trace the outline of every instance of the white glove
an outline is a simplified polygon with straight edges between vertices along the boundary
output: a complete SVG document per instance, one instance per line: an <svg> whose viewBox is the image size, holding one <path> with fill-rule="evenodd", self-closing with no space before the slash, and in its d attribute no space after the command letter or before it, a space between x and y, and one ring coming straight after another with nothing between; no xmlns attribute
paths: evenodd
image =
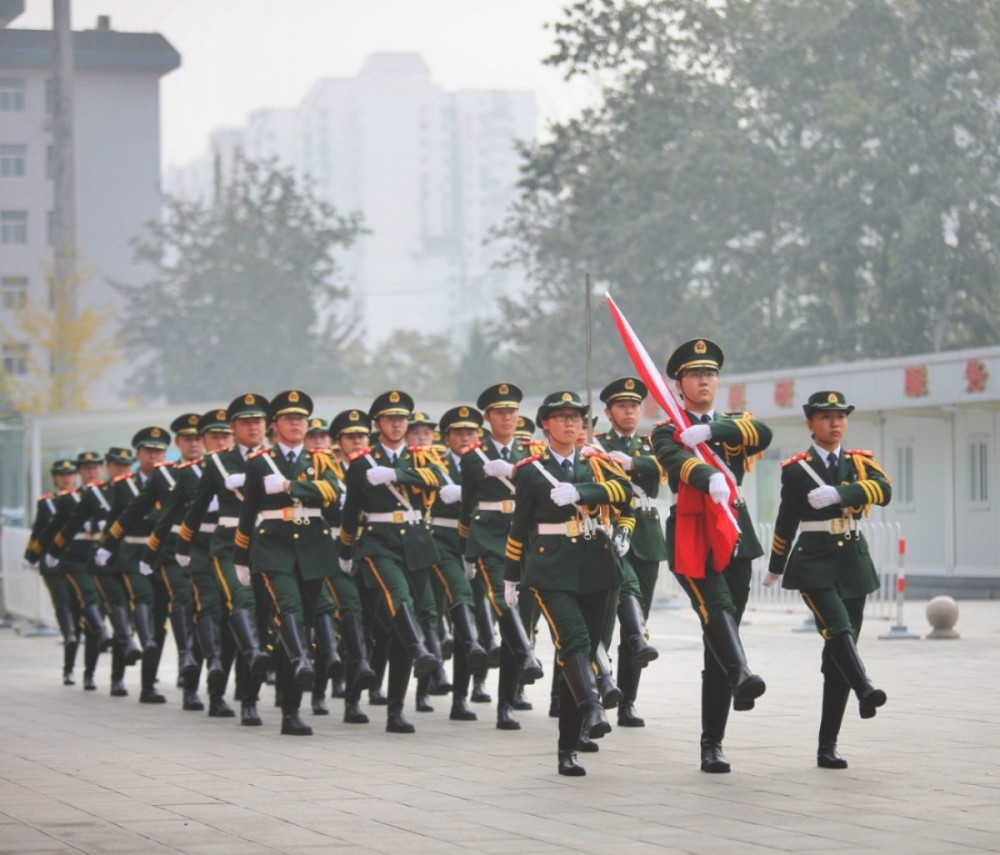
<svg viewBox="0 0 1000 855"><path fill-rule="evenodd" d="M808 501L812 508L817 509L821 509L833 505L840 504L841 500L840 494L834 486L830 485L824 485L815 488L808 493Z"/></svg>
<svg viewBox="0 0 1000 855"><path fill-rule="evenodd" d="M440 488L439 493L442 502L446 504L452 504L461 500L461 485L447 484Z"/></svg>
<svg viewBox="0 0 1000 855"><path fill-rule="evenodd" d="M709 494L713 502L720 505L724 505L728 502L730 495L730 491L725 477L721 472L717 472L710 476L709 483Z"/></svg>
<svg viewBox="0 0 1000 855"><path fill-rule="evenodd" d="M219 502L217 496L213 496L207 508L207 512L217 512L219 509Z"/></svg>
<svg viewBox="0 0 1000 855"><path fill-rule="evenodd" d="M712 437L710 424L697 423L683 430L678 437L682 444L692 449L701 443L709 441Z"/></svg>
<svg viewBox="0 0 1000 855"><path fill-rule="evenodd" d="M235 570L239 583L243 586L250 586L250 570L248 566L244 565L239 565L235 565Z"/></svg>
<svg viewBox="0 0 1000 855"><path fill-rule="evenodd" d="M781 576L770 571L766 571L762 579L762 583L763 587L768 588L772 587L781 577Z"/></svg>
<svg viewBox="0 0 1000 855"><path fill-rule="evenodd" d="M277 473L273 473L264 477L264 482L265 492L270 495L285 492L288 482L283 475Z"/></svg>
<svg viewBox="0 0 1000 855"><path fill-rule="evenodd" d="M519 594L517 589L518 583L506 580L504 580L504 599L507 606L513 609L518 605Z"/></svg>
<svg viewBox="0 0 1000 855"><path fill-rule="evenodd" d="M395 468L383 466L376 466L367 470L366 477L369 484L376 486L391 483L396 483L398 476Z"/></svg>
<svg viewBox="0 0 1000 855"><path fill-rule="evenodd" d="M344 508L346 501L346 491L342 491L339 496L338 501L339 506L342 510Z"/></svg>
<svg viewBox="0 0 1000 855"><path fill-rule="evenodd" d="M630 547L630 542L628 534L623 530L621 530L614 535L612 542L619 556L624 556L628 551Z"/></svg>
<svg viewBox="0 0 1000 855"><path fill-rule="evenodd" d="M228 490L235 491L244 487L246 478L246 473L234 473L226 476L223 482Z"/></svg>
<svg viewBox="0 0 1000 855"><path fill-rule="evenodd" d="M175 554L175 559L177 563L180 567L185 568L189 566L191 562L191 558L190 555L184 554Z"/></svg>
<svg viewBox="0 0 1000 855"><path fill-rule="evenodd" d="M42 559L43 566L49 569L54 569L58 566L59 562L59 558L46 552Z"/></svg>
<svg viewBox="0 0 1000 855"><path fill-rule="evenodd" d="M152 576L154 571L152 567L145 562L140 559L139 566L139 571L141 575L146 576Z"/></svg>
<svg viewBox="0 0 1000 855"><path fill-rule="evenodd" d="M627 453L615 450L609 453L609 456L621 465L621 467L627 471L631 470L635 468L635 460Z"/></svg>
<svg viewBox="0 0 1000 855"><path fill-rule="evenodd" d="M107 520L101 518L97 523L97 528L100 532L104 530L107 524Z"/></svg>
<svg viewBox="0 0 1000 855"><path fill-rule="evenodd" d="M483 469L486 475L492 477L497 477L510 478L514 470L513 464L497 459L499 460L490 460L485 463Z"/></svg>
<svg viewBox="0 0 1000 855"><path fill-rule="evenodd" d="M587 458L601 454L602 452L594 446L585 445L579 449L579 453L583 458Z"/></svg>
<svg viewBox="0 0 1000 855"><path fill-rule="evenodd" d="M111 557L111 552L102 546L96 551L95 558L95 563L100 567L106 566Z"/></svg>
<svg viewBox="0 0 1000 855"><path fill-rule="evenodd" d="M352 570L353 566L353 562L349 559L340 558L338 561L340 570L345 574L350 574Z"/></svg>
<svg viewBox="0 0 1000 855"><path fill-rule="evenodd" d="M573 504L580 500L580 493L574 484L564 482L559 484L550 491L550 499L558 506L563 506Z"/></svg>
<svg viewBox="0 0 1000 855"><path fill-rule="evenodd" d="M464 574L466 579L470 581L475 578L477 571L477 566L475 562L465 560L463 561L464 567Z"/></svg>

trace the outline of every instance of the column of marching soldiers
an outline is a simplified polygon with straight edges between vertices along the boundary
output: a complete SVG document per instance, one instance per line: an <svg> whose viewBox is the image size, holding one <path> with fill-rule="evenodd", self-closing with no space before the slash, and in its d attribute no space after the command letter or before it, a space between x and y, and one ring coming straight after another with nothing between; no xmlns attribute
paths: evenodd
<svg viewBox="0 0 1000 855"><path fill-rule="evenodd" d="M708 339L694 339L677 348L666 368L693 423L685 432L665 422L647 436L637 431L646 386L635 376L611 381L599 395L611 428L587 438L589 408L574 391L546 395L534 422L520 413L523 391L512 383L493 384L471 405L453 407L435 422L400 389L382 393L367 410L347 409L326 423L303 390L240 394L224 409L181 414L165 429L149 426L135 433L130 446L85 452L53 464L54 491L40 498L25 559L38 567L50 592L64 640L63 683L72 686L77 647L83 640L83 689L93 692L100 653L110 653L110 695L125 698L128 668L140 671L140 703L165 703L157 686L168 623L176 645L184 710L206 710L197 690L204 673L208 715L258 727L261 686L272 684L283 735L312 735L299 710L307 693L313 715L328 715L326 693L342 701L345 724L369 724L362 702L386 706L386 731L412 734L403 703L414 676L416 712L433 713L432 696L449 696L451 721L477 721L473 705L493 703L487 673L496 668L496 728L519 731L516 711L532 709L524 688L546 677L533 646L540 625L547 624L556 649L550 675L549 715L558 719L558 772L585 775L576 752L593 752L611 728L604 710L616 708L619 727L645 727L636 707L640 678L658 656L646 628L661 561L668 560L703 623L701 768L708 773L731 770L721 748L730 710L752 710L766 684L749 669L739 633L753 559L763 554L742 498L733 504L742 535L726 566L680 575L673 551L690 547L674 520L691 511L675 501L665 531L653 501L664 483L676 494L682 482L710 501L723 502L718 472L695 455L700 442L719 451L738 483L770 442L770 430L748 413L716 413L713 405L723 351ZM801 588L823 638L824 694L817 763L824 768L845 768L835 744L851 689L859 696L861 718L871 717L886 698L866 677L855 646L872 571L856 522L872 505L889 502L888 480L867 452L843 451L840 478L818 455L842 436L825 437L812 420L844 419L852 410L838 393L821 392L804 407L815 445L783 464L782 501L766 585L788 568L784 586ZM226 702L231 676L239 713ZM818 564L827 566L829 579L817 582ZM172 441L181 459L165 462Z"/></svg>

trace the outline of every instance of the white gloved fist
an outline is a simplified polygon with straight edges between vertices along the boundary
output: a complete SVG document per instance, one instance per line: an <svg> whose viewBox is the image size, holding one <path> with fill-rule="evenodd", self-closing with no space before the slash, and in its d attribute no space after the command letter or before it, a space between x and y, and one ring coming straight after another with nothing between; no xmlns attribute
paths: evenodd
<svg viewBox="0 0 1000 855"><path fill-rule="evenodd" d="M43 566L49 569L55 569L59 563L59 558L47 552L42 559Z"/></svg>
<svg viewBox="0 0 1000 855"><path fill-rule="evenodd" d="M781 576L770 571L766 571L762 578L762 584L764 588L771 588L781 577Z"/></svg>
<svg viewBox="0 0 1000 855"><path fill-rule="evenodd" d="M550 497L554 504L558 506L564 506L576 503L580 500L580 494L576 486L567 482L559 484L550 491Z"/></svg>
<svg viewBox="0 0 1000 855"><path fill-rule="evenodd" d="M346 491L341 491L339 495L338 502L340 508L343 509L345 505L346 501Z"/></svg>
<svg viewBox="0 0 1000 855"><path fill-rule="evenodd" d="M285 492L289 481L282 475L275 472L264 477L264 482L265 492L270 495Z"/></svg>
<svg viewBox="0 0 1000 855"><path fill-rule="evenodd" d="M724 505L728 503L730 495L730 491L724 475L719 471L710 476L708 487L709 487L709 494L713 502L720 505Z"/></svg>
<svg viewBox="0 0 1000 855"><path fill-rule="evenodd" d="M339 567L342 573L349 575L351 572L353 567L353 563L351 559L340 558L338 561Z"/></svg>
<svg viewBox="0 0 1000 855"><path fill-rule="evenodd" d="M190 555L184 554L175 554L175 559L177 563L180 567L185 568L189 566L191 562L191 558Z"/></svg>
<svg viewBox="0 0 1000 855"><path fill-rule="evenodd" d="M679 439L681 443L689 448L693 448L702 443L709 441L712 437L710 425L698 423L687 428L679 434Z"/></svg>
<svg viewBox="0 0 1000 855"><path fill-rule="evenodd" d="M461 500L461 485L447 484L440 488L439 493L442 502L446 504L452 504Z"/></svg>
<svg viewBox="0 0 1000 855"><path fill-rule="evenodd" d="M602 452L596 447L588 445L585 445L579 449L580 457L587 458L602 454Z"/></svg>
<svg viewBox="0 0 1000 855"><path fill-rule="evenodd" d="M368 483L375 486L387 484L396 482L398 477L395 469L391 467L381 466L376 466L367 470L366 475Z"/></svg>
<svg viewBox="0 0 1000 855"><path fill-rule="evenodd" d="M111 557L111 552L102 546L95 552L95 563L100 567L106 566Z"/></svg>
<svg viewBox="0 0 1000 855"><path fill-rule="evenodd" d="M250 585L250 570L248 566L236 564L238 565L234 565L237 578L240 584L245 587Z"/></svg>
<svg viewBox="0 0 1000 855"><path fill-rule="evenodd" d="M510 463L499 459L497 460L490 460L485 463L483 469L486 475L492 477L497 477L510 478L514 470L514 466Z"/></svg>
<svg viewBox="0 0 1000 855"><path fill-rule="evenodd" d="M610 457L620 464L621 467L627 471L631 470L635 468L635 459L628 454L620 451L613 451L609 453Z"/></svg>
<svg viewBox="0 0 1000 855"><path fill-rule="evenodd" d="M151 566L144 561L140 560L138 565L140 574L144 576L149 576L153 575L154 570Z"/></svg>
<svg viewBox="0 0 1000 855"><path fill-rule="evenodd" d="M619 530L613 537L612 542L619 556L622 557L627 553L630 547L630 541L628 533L623 530Z"/></svg>
<svg viewBox="0 0 1000 855"><path fill-rule="evenodd" d="M465 578L470 581L475 578L477 571L477 566L475 562L463 560Z"/></svg>
<svg viewBox="0 0 1000 855"><path fill-rule="evenodd" d="M824 485L815 488L808 493L808 500L811 507L815 509L820 509L841 503L841 498L837 488L831 485Z"/></svg>
<svg viewBox="0 0 1000 855"><path fill-rule="evenodd" d="M207 508L207 513L217 512L219 509L219 502L217 496L213 496Z"/></svg>
<svg viewBox="0 0 1000 855"><path fill-rule="evenodd" d="M517 606L519 598L518 587L518 583L506 580L504 580L504 599L507 606L512 609Z"/></svg>
<svg viewBox="0 0 1000 855"><path fill-rule="evenodd" d="M235 491L244 488L246 477L246 473L234 473L226 476L224 482L226 488L232 491Z"/></svg>

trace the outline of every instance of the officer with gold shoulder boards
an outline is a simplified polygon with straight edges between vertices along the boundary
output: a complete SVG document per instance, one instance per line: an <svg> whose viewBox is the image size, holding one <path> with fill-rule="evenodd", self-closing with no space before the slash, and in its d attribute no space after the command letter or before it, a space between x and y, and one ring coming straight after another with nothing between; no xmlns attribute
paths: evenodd
<svg viewBox="0 0 1000 855"><path fill-rule="evenodd" d="M658 652L646 642L645 622L648 618L658 578L659 564L668 557L658 511L652 502L658 495L660 485L667 475L652 452L652 439L637 433L642 401L647 397L647 388L638 378L624 377L610 383L599 393L612 429L594 437L595 443L620 464L632 481L634 494L632 502L636 523L628 551L622 558L622 584L617 611L620 627L621 642L618 648L618 685L624 697L618 706L618 725L629 727L643 727L645 722L635 711L638 683L643 668L658 657Z"/></svg>
<svg viewBox="0 0 1000 855"><path fill-rule="evenodd" d="M361 563L363 583L379 601L375 617L394 635L389 647L388 705L386 731L394 733L413 733L415 728L402 714L411 668L418 678L434 672L441 663L424 645L424 634L416 616L416 604L421 601L428 583L430 568L440 559L432 540L426 540L417 529L426 528L423 515L425 497L442 483L440 471L432 461L412 452L404 445L409 415L414 409L412 397L400 390L390 390L375 397L368 414L379 434L377 445L353 458L347 471L347 495L343 511L339 545L341 570L350 573L355 559Z"/></svg>
<svg viewBox="0 0 1000 855"><path fill-rule="evenodd" d="M869 451L842 449L850 414L855 410L838 391L822 391L812 394L803 408L813 441L811 448L782 462L781 500L775 525L769 568L763 583L767 587L783 576L783 587L798 591L814 615L816 626L824 641L821 670L825 678L816 764L821 768L844 769L848 763L837 751L837 739L851 689L859 700L861 718L871 718L886 701L886 693L871 684L857 650L866 597L880 586L866 541L858 526L873 505L886 506L891 498L890 480Z"/></svg>
<svg viewBox="0 0 1000 855"><path fill-rule="evenodd" d="M593 740L611 732L598 694L592 662L601 639L611 596L618 583L618 554L624 553L634 523L629 505L633 490L627 476L615 462L600 456L585 458L577 452L577 439L584 434L588 407L574 392L564 391L548 394L539 409L539 421L548 438L548 448L538 457L524 458L516 473L516 505L505 551L504 600L510 610L517 606L519 585L529 589L550 627L562 671L558 747L558 773L578 777L586 772L576 761L576 748L581 732ZM612 531L613 507L621 512L619 526Z"/></svg>
<svg viewBox="0 0 1000 855"><path fill-rule="evenodd" d="M312 735L312 730L298 716L303 691L312 688L316 674L310 660L307 628L312 625L325 576L336 568L337 553L323 509L339 502L338 487L327 456L306 451L303 443L314 404L305 392L293 389L278 394L271 400L268 413L275 430L277 443L270 449L261 451L249 457L233 560L241 585L250 586L250 573L261 576L276 610L275 623L289 663L282 685L282 735Z"/></svg>
<svg viewBox="0 0 1000 855"><path fill-rule="evenodd" d="M670 566L703 624L704 668L702 675L702 703L701 770L710 773L728 773L731 766L721 750L731 703L734 711L750 710L766 687L763 680L749 669L738 629L749 595L753 559L763 554L743 497L733 505L740 532L737 549L726 565L717 573L710 551L705 562L681 574L680 549L696 549L698 544L678 539L680 534L698 536L697 517L704 515L701 500L726 504L731 493L724 474L695 455L691 450L706 442L740 485L756 457L769 446L772 434L768 427L748 413L717 414L715 400L724 355L720 347L708 338L687 340L673 352L666 367L692 425L680 433L672 422L657 426L652 434L654 453L667 474L674 494L685 484L667 522L666 537ZM687 496L700 500L689 507Z"/></svg>

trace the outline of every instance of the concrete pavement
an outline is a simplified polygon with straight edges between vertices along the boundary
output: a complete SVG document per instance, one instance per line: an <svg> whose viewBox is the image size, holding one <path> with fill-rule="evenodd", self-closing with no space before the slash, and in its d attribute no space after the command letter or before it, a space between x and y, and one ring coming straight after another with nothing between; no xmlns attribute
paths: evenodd
<svg viewBox="0 0 1000 855"><path fill-rule="evenodd" d="M860 721L852 700L839 743L851 767L844 772L816 769L815 752L821 685L818 635L794 632L803 614L753 613L743 634L752 667L767 679L768 691L751 713L732 713L725 748L734 772L708 776L698 770L700 636L695 616L687 607L655 612L650 625L662 657L644 674L638 707L648 724L644 729L615 728L595 755L581 755L588 777L572 779L556 775L555 722L547 717L548 680L528 689L535 710L521 713L522 732L496 731L493 706L477 705L478 723L451 723L446 698L434 698L436 713L416 714L410 692L406 710L418 733L409 736L384 733L384 708L369 708L370 726L344 726L338 700L326 718L303 714L316 731L312 738L281 737L270 689L262 697L263 728L249 728L180 709L180 691L172 687L177 665L170 640L160 670L167 706L138 704L138 669L128 669L129 699L108 697L108 662L102 656L96 693L73 687L60 685L61 650L52 638L25 638L6 628L0 636L0 853L195 853L428 852L533 853L537 852L816 853L909 853L935 855L1000 851L1000 602L962 602L958 641L879 641L889 624L868 623L860 646L871 676L890 696L875 720ZM927 634L922 603L909 603L909 628ZM552 660L548 639L539 644L543 663Z"/></svg>

